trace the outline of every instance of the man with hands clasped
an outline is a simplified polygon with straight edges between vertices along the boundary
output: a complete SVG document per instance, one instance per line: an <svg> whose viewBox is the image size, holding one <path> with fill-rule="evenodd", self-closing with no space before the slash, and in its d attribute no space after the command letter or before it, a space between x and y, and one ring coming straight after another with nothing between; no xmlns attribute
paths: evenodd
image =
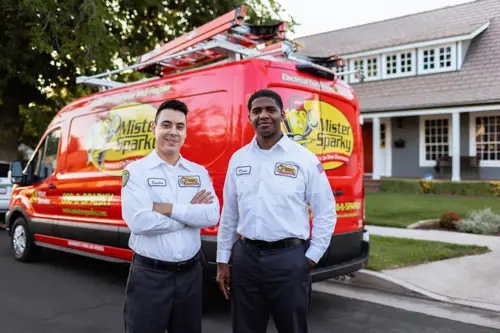
<svg viewBox="0 0 500 333"><path fill-rule="evenodd" d="M122 183L122 215L131 232L129 244L134 253L127 283L124 310L125 332L130 333L201 333L202 309L202 268L198 258L201 245L200 229L216 225L220 215L220 206L207 170L203 166L187 160L180 155L180 150L186 138L188 108L184 103L176 100L170 100L161 104L157 111L152 130L156 140L156 148L147 156L131 163L125 168Z"/></svg>

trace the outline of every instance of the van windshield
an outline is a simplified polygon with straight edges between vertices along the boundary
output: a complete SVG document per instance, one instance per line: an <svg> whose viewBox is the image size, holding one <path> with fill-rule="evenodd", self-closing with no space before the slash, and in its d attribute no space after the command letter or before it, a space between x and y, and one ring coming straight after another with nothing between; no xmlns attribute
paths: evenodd
<svg viewBox="0 0 500 333"><path fill-rule="evenodd" d="M6 178L8 177L9 165L9 164L0 163L0 178Z"/></svg>

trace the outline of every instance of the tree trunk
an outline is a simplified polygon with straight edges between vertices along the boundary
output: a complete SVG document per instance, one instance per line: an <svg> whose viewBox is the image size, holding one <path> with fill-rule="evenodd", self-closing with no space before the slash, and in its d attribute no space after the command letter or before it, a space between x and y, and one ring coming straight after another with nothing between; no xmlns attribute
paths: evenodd
<svg viewBox="0 0 500 333"><path fill-rule="evenodd" d="M21 118L19 112L19 106L22 102L17 100L4 94L2 99L3 103L0 107L0 160L9 162L18 159L18 145L21 132Z"/></svg>

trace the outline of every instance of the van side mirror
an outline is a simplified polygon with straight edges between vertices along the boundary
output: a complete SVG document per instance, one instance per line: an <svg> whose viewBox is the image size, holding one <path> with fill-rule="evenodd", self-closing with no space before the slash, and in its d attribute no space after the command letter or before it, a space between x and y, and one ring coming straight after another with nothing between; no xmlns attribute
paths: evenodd
<svg viewBox="0 0 500 333"><path fill-rule="evenodd" d="M24 180L22 166L21 162L16 160L17 161L12 161L10 164L10 168L9 172L11 183L16 184L22 184Z"/></svg>

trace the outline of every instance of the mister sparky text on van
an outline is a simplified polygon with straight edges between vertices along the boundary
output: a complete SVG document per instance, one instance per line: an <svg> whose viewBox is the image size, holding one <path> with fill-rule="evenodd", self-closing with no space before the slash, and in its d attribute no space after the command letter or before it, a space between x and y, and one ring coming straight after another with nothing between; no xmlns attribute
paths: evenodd
<svg viewBox="0 0 500 333"><path fill-rule="evenodd" d="M284 22L271 27L247 26L242 23L247 8L243 6L139 58L139 64L95 76L77 78L82 83L100 86L102 91L78 100L63 108L51 122L26 167L22 170L20 162L11 162L11 179L14 184L6 220L11 240L14 257L21 261L31 260L41 246L118 262L129 262L133 256L128 244L130 232L122 218L120 193L123 169L128 163L145 156L156 146L151 129L157 107L167 99L180 99L190 107L187 139L181 153L186 158L206 167L212 177L216 193L222 202L222 191L229 159L234 152L252 140L254 131L247 117L246 105L251 93L263 88L273 89L281 95L285 104L287 116L282 128L287 135L317 155L325 169L337 202L337 223L330 246L319 263L312 271L313 282L356 271L364 267L368 261L369 243L368 234L364 227L363 156L358 101L350 86L336 78L331 68L341 64L341 58L311 58L295 54L295 44L283 38ZM208 280L215 280L217 227L202 229L202 262ZM144 81L126 84L101 78L126 69L136 69L153 72L157 76ZM258 51L254 45L279 41ZM209 60L211 65L198 66Z"/></svg>

